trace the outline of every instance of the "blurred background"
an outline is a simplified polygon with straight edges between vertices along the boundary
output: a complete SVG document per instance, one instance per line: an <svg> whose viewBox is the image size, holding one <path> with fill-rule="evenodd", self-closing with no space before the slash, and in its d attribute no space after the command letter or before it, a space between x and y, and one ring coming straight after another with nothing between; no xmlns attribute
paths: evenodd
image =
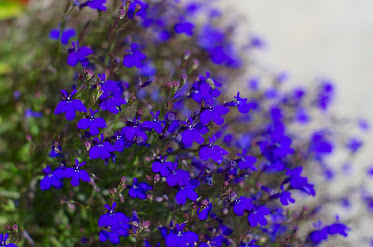
<svg viewBox="0 0 373 247"><path fill-rule="evenodd" d="M357 0L353 1L345 0L287 0L277 1L255 0L224 0L223 3L226 9L240 14L240 18L244 20L246 28L241 31L252 33L262 38L265 42L265 47L255 54L256 61L269 70L289 72L289 83L293 85L309 85L314 82L315 77L328 78L334 82L336 93L332 108L340 117L361 117L367 119L371 126L373 122L373 75L372 71L373 59L373 13L373 0ZM360 183L365 176L367 167L372 165L373 133L370 129L365 137L364 146L358 159L353 165L351 174L348 178L349 183ZM359 222L359 227L351 231L350 240L354 243L358 238L359 246L373 246L368 237L372 238L372 231L373 223L372 216L363 221ZM346 178L335 181L335 189L346 186ZM344 163L337 157L332 157L334 163ZM371 180L366 182L371 184Z"/></svg>

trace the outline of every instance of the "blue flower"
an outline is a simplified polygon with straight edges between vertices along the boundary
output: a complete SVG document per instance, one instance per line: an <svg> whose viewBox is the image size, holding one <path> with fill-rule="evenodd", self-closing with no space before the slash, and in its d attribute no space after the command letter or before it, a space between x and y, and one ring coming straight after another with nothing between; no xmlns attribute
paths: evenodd
<svg viewBox="0 0 373 247"><path fill-rule="evenodd" d="M152 171L155 173L159 173L163 176L166 177L170 174L173 169L173 162L169 161L165 161L167 160L167 156L162 157L161 155L152 165Z"/></svg>
<svg viewBox="0 0 373 247"><path fill-rule="evenodd" d="M0 247L16 247L18 246L12 243L10 243L6 244L6 242L8 238L9 234L7 233L3 234L5 235L1 234L0 235Z"/></svg>
<svg viewBox="0 0 373 247"><path fill-rule="evenodd" d="M331 102L334 95L334 87L331 81L327 80L323 80L325 81L322 81L320 86L319 87L317 96L316 101L317 106L322 110L327 110Z"/></svg>
<svg viewBox="0 0 373 247"><path fill-rule="evenodd" d="M160 111L158 111L154 114L153 112L150 112L153 118L153 120L151 121L146 121L142 124L142 128L146 130L146 131L150 131L154 129L158 134L161 134L163 131L163 124L165 124L165 121L159 121L158 118Z"/></svg>
<svg viewBox="0 0 373 247"><path fill-rule="evenodd" d="M61 36L61 30L56 28L57 29L52 29L49 34L50 39L57 40L61 37L61 43L62 45L66 45L70 42L69 41L70 38L75 36L76 35L76 31L72 28L68 28L63 31Z"/></svg>
<svg viewBox="0 0 373 247"><path fill-rule="evenodd" d="M200 121L201 123L206 125L207 124L211 121L211 118L217 125L221 125L224 123L224 119L220 116L226 114L229 112L229 108L226 107L222 105L219 105L214 107L212 106L208 106L201 112L200 117Z"/></svg>
<svg viewBox="0 0 373 247"><path fill-rule="evenodd" d="M63 169L59 168L58 168L52 172L50 166L47 166L47 167L43 169L43 174L44 172L45 176L40 182L40 189L43 190L49 190L51 186L53 186L57 189L61 189L63 186L63 181L62 183L63 175Z"/></svg>
<svg viewBox="0 0 373 247"><path fill-rule="evenodd" d="M152 247L152 245L150 245L150 244L147 240L146 238L144 242L145 247ZM155 247L159 247L160 246L160 242L158 242L155 246Z"/></svg>
<svg viewBox="0 0 373 247"><path fill-rule="evenodd" d="M244 149L243 148L242 155L238 153L236 154L242 158L240 159L239 159L237 164L239 168L244 170L249 168L254 171L257 171L257 169L254 164L257 160L254 156L250 156L246 155L248 150Z"/></svg>
<svg viewBox="0 0 373 247"><path fill-rule="evenodd" d="M125 140L124 135L123 128L121 132L117 131L114 134L111 138L114 140L115 140L114 147L115 151L120 152L122 152L124 149L124 147L130 147L131 145L132 144L127 145L127 141Z"/></svg>
<svg viewBox="0 0 373 247"><path fill-rule="evenodd" d="M146 199L147 198L147 194L145 193L149 190L152 190L153 187L144 182L140 183L139 184L137 178L134 178L132 187L130 188L128 193L130 197L134 198L138 198L142 200Z"/></svg>
<svg viewBox="0 0 373 247"><path fill-rule="evenodd" d="M256 240L254 239L249 242L248 240L247 244L246 244L242 242L241 241L241 245L238 247L261 247L259 245L255 245Z"/></svg>
<svg viewBox="0 0 373 247"><path fill-rule="evenodd" d="M87 6L93 9L96 9L100 11L106 11L107 9L105 5L106 4L106 0L92 0L88 1L84 4L81 5L80 8L84 8L82 7Z"/></svg>
<svg viewBox="0 0 373 247"><path fill-rule="evenodd" d="M193 32L194 24L189 22L178 22L174 27L175 32L179 34L182 33L187 34L185 35L192 36L193 34Z"/></svg>
<svg viewBox="0 0 373 247"><path fill-rule="evenodd" d="M254 204L251 202L253 201L252 199L241 196L241 197L236 199L235 204L233 210L236 215L240 216L244 215L245 210L250 211L254 209L255 209Z"/></svg>
<svg viewBox="0 0 373 247"><path fill-rule="evenodd" d="M103 112L107 110L112 113L115 114L119 113L121 110L120 106L127 103L126 100L125 100L119 96L118 96L113 93L109 92L110 93L104 93L100 98L101 104L100 102L99 106Z"/></svg>
<svg viewBox="0 0 373 247"><path fill-rule="evenodd" d="M236 100L226 103L223 105L230 107L237 106L238 109L240 113L244 114L248 113L250 109L252 109L256 107L256 104L252 102L248 103L247 102L247 98L241 98L240 95L240 91L239 93L238 91L237 96L234 97Z"/></svg>
<svg viewBox="0 0 373 247"><path fill-rule="evenodd" d="M89 48L85 46L79 47L79 44L77 40L76 42L72 42L72 48L68 50L69 52L68 59L67 57L67 62L70 66L74 67L80 62L82 66L87 66L89 63L87 56L93 53L93 51Z"/></svg>
<svg viewBox="0 0 373 247"><path fill-rule="evenodd" d="M178 185L181 186L185 186L188 184L190 176L189 172L186 171L182 169L177 169L176 171L177 166L177 162L175 161L172 167L172 171L171 171L170 175L167 176L166 181L169 186L174 186Z"/></svg>
<svg viewBox="0 0 373 247"><path fill-rule="evenodd" d="M121 95L121 90L119 86L120 81L106 80L106 76L103 72L103 74L98 74L99 79L100 77L101 82L97 83L100 85L100 88L103 93L104 94L100 96L100 99L102 99L106 98L110 96L109 92L118 97L122 96Z"/></svg>
<svg viewBox="0 0 373 247"><path fill-rule="evenodd" d="M256 208L256 206L248 216L248 220L250 224L252 227L256 227L258 223L263 226L267 225L267 220L265 217L265 215L267 215L271 213L271 211L266 207L262 205Z"/></svg>
<svg viewBox="0 0 373 247"><path fill-rule="evenodd" d="M362 141L357 138L351 138L346 145L346 146L350 151L351 153L355 153L362 147L363 143Z"/></svg>
<svg viewBox="0 0 373 247"><path fill-rule="evenodd" d="M188 128L184 130L182 134L182 138L181 142L183 143L185 147L189 147L192 146L193 142L194 141L200 144L202 144L204 140L200 133L196 128L196 123L193 124L193 122L192 118L188 118L189 122L190 123L184 122L183 123L188 126L182 128Z"/></svg>
<svg viewBox="0 0 373 247"><path fill-rule="evenodd" d="M111 226L109 227L117 226L121 224L127 224L129 223L129 219L126 215L121 212L115 212L115 207L116 209L117 203L115 202L113 202L111 207L107 204L105 204L105 208L107 209L107 213L103 215L99 218L98 225L100 227L106 227Z"/></svg>
<svg viewBox="0 0 373 247"><path fill-rule="evenodd" d="M104 230L101 230L99 234L99 240L102 242L104 242L108 240L109 239L112 244L119 244L120 242L120 236L127 237L129 236L128 225L129 224L121 224L116 226L115 226L108 231Z"/></svg>
<svg viewBox="0 0 373 247"><path fill-rule="evenodd" d="M90 134L93 135L93 136L98 134L99 133L99 129L97 128L105 128L106 126L105 120L102 118L95 118L94 116L98 111L99 110L93 111L95 110L90 109L91 116L86 118L81 119L78 123L77 126L78 129L90 129Z"/></svg>
<svg viewBox="0 0 373 247"><path fill-rule="evenodd" d="M77 90L73 90L69 96L66 91L63 88L61 91L64 97L64 101L59 102L55 109L54 114L57 115L65 112L65 116L68 121L75 119L75 111L86 112L87 112L87 109L81 101L77 99L72 99L73 97L77 92Z"/></svg>
<svg viewBox="0 0 373 247"><path fill-rule="evenodd" d="M184 232L185 223L181 224L182 225L176 224L175 226L171 233L167 235L166 242L166 246L169 247L177 247L194 246L194 242L198 242L199 238L197 234L191 231Z"/></svg>
<svg viewBox="0 0 373 247"><path fill-rule="evenodd" d="M200 220L204 220L208 219L208 217L210 214L212 210L212 203L208 203L206 207L201 210L200 211L200 207L197 211L198 215L198 217ZM208 201L210 200L208 199L207 199Z"/></svg>
<svg viewBox="0 0 373 247"><path fill-rule="evenodd" d="M101 140L97 139L99 138L94 138L94 141L98 143L97 145L90 148L89 153L89 157L92 159L96 159L100 157L102 161L111 157L111 155L110 153L115 151L115 150L111 143L105 140L104 136L105 135L101 134Z"/></svg>
<svg viewBox="0 0 373 247"><path fill-rule="evenodd" d="M49 156L49 157L53 158L58 157L63 157L62 150L62 149L61 145L57 142L56 142L52 144L51 149Z"/></svg>
<svg viewBox="0 0 373 247"><path fill-rule="evenodd" d="M34 112L31 108L27 108L29 109L25 110L25 114L24 112L26 118L32 118L30 117L39 118L43 116L44 115L40 112Z"/></svg>
<svg viewBox="0 0 373 247"><path fill-rule="evenodd" d="M302 171L303 168L301 167L297 167L295 168L287 171L286 174L287 175L290 177L286 179L283 184L287 182L290 182L290 186L293 188L301 190L310 195L315 196L315 192L314 187L312 184L308 183L308 179L305 177L301 177L300 175Z"/></svg>
<svg viewBox="0 0 373 247"><path fill-rule="evenodd" d="M64 177L67 178L72 178L71 183L72 186L79 186L80 180L82 180L86 182L90 182L90 177L86 170L80 170L80 167L84 166L87 163L85 162L79 163L78 159L77 159L75 160L76 164L74 168L65 168L63 174Z"/></svg>
<svg viewBox="0 0 373 247"><path fill-rule="evenodd" d="M185 186L181 186L180 189L176 194L175 198L177 203L182 205L186 203L188 197L191 201L193 201L197 200L198 196L198 194L194 191L199 185L199 181L195 179L191 179L187 185Z"/></svg>
<svg viewBox="0 0 373 247"><path fill-rule="evenodd" d="M199 154L199 156L202 161L206 161L210 159L211 159L220 164L221 162L222 164L223 156L229 154L226 150L217 145L215 145L215 140L216 140L215 136L211 136L213 137L209 138L209 144L208 146L204 146L200 149Z"/></svg>
<svg viewBox="0 0 373 247"><path fill-rule="evenodd" d="M338 223L334 223L328 226L327 227L328 233L331 235L339 234L345 237L349 236L348 235L347 231L352 230L344 224L342 223L336 222Z"/></svg>
<svg viewBox="0 0 373 247"><path fill-rule="evenodd" d="M137 119L136 117L133 121L128 121L126 122L127 126L124 127L122 131L124 134L125 139L130 143L133 144L141 145L145 145L148 138L148 137L145 131L143 130L142 125L141 123L140 125L140 115Z"/></svg>
<svg viewBox="0 0 373 247"><path fill-rule="evenodd" d="M124 66L129 68L134 66L138 68L142 68L143 67L143 63L146 58L146 56L137 48L137 44L132 44L128 54L124 56L123 60L123 64Z"/></svg>

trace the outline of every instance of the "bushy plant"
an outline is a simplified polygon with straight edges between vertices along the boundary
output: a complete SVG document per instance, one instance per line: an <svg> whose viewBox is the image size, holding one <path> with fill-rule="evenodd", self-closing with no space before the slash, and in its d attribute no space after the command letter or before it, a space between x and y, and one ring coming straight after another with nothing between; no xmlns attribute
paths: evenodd
<svg viewBox="0 0 373 247"><path fill-rule="evenodd" d="M27 10L25 15L7 23L1 49L0 76L0 107L1 215L2 231L10 234L10 241L20 246L142 246L182 247L187 246L315 246L338 235L346 237L351 227L335 217L337 210L322 210L327 206L349 205L347 195L331 196L322 189L323 180L330 180L335 174L325 158L338 146L353 157L362 144L361 140L339 130L347 125L328 110L334 94L333 84L327 79L318 80L312 89L286 87L287 74L264 72L251 59L251 51L262 46L261 38L253 37L241 47L235 44L235 25L228 23L221 12L204 1L179 2L172 0L139 1L68 0L53 3L46 8L39 3ZM348 120L349 127L364 132L369 126L362 120ZM8 235L0 235L0 246L12 246L7 239ZM363 200L369 204L369 195L364 193ZM249 71L249 79L241 79Z"/></svg>

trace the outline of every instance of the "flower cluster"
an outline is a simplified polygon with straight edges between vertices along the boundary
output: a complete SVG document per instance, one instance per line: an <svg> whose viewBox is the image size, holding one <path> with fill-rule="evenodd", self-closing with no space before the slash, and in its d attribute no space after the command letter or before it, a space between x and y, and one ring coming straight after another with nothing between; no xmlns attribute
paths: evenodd
<svg viewBox="0 0 373 247"><path fill-rule="evenodd" d="M303 88L287 89L282 86L287 80L286 74L266 74L267 81L254 74L246 88L235 89L241 82L236 75L245 68L245 58L240 56L264 45L259 37L252 37L242 50L232 41L233 27L224 28L216 24L223 13L203 2L124 0L119 3L103 0L82 1L68 1L61 24L50 31L51 44L63 47L55 60L58 76L65 79L54 92L55 96L61 89L61 101L54 100L54 114L44 116L31 111L25 113L28 118L48 118L53 124L52 130L44 136L48 139L48 147L39 152L39 156L44 155L35 166L41 175L35 198L51 206L44 210L56 212L49 223L40 219L39 225L52 224L69 225L65 232L70 237L60 246L67 246L79 241L95 247L100 241L109 244L179 247L192 246L315 246L335 235L346 237L350 228L341 221L330 221L336 212L323 211L325 205L341 206L331 199L320 203L315 196L319 194L317 167L326 175L326 181L332 179L334 170L327 163L327 157L339 147L354 155L364 143L358 136L348 137L341 147L337 143L340 133L329 127L330 122L313 124L319 118L325 120L333 97L334 87L329 80L321 80L314 94ZM322 220L331 224L311 230L306 225L321 218L321 212L327 216ZM362 200L373 208L371 196L366 192ZM5 243L8 235L1 235L0 246L16 246ZM31 137L29 150L33 151L33 141Z"/></svg>

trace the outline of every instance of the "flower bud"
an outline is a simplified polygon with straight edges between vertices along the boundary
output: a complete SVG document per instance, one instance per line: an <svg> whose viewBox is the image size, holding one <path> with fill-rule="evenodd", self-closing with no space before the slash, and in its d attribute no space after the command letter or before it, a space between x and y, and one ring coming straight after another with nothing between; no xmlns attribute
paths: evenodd
<svg viewBox="0 0 373 247"><path fill-rule="evenodd" d="M85 147L87 151L89 151L91 147L91 143L87 141L85 143Z"/></svg>
<svg viewBox="0 0 373 247"><path fill-rule="evenodd" d="M156 174L154 177L154 181L156 182L160 181L161 178L159 174Z"/></svg>
<svg viewBox="0 0 373 247"><path fill-rule="evenodd" d="M12 227L13 231L17 233L18 233L18 225L16 224L15 223Z"/></svg>
<svg viewBox="0 0 373 247"><path fill-rule="evenodd" d="M143 227L146 229L150 227L151 223L150 221L144 221L143 223Z"/></svg>
<svg viewBox="0 0 373 247"><path fill-rule="evenodd" d="M191 55L190 51L185 51L183 59L186 60L188 60L189 59Z"/></svg>

